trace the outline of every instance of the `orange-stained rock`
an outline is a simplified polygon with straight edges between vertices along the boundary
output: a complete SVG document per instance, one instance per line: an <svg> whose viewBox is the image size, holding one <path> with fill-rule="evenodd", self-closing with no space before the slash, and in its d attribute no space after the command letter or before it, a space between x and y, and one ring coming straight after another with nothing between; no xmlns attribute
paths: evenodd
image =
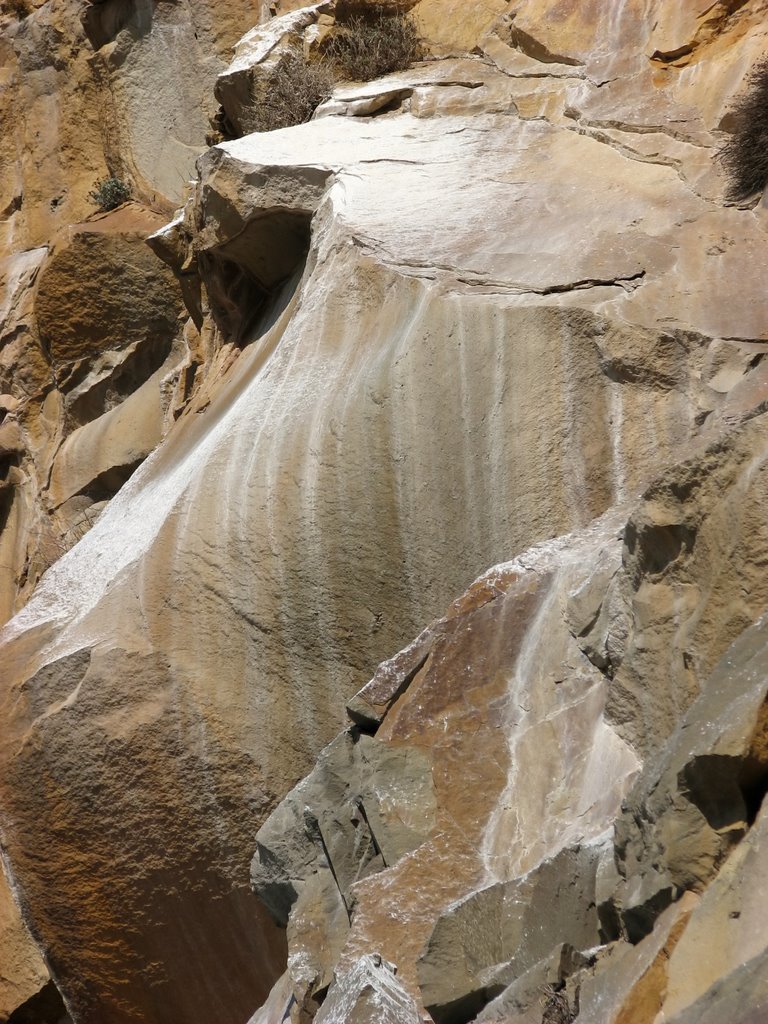
<svg viewBox="0 0 768 1024"><path fill-rule="evenodd" d="M480 44L489 31L509 8L508 0L483 0L473 3L464 3L460 0L420 0L413 12L414 21L428 46L443 48L460 52L471 52Z"/></svg>
<svg viewBox="0 0 768 1024"><path fill-rule="evenodd" d="M652 933L635 946L619 945L608 948L594 971L586 972L580 986L580 1011L584 1024L653 1024L661 1007L668 987L668 968L670 957L699 901L696 895L689 892L660 916Z"/></svg>
<svg viewBox="0 0 768 1024"><path fill-rule="evenodd" d="M62 390L71 390L70 378L80 372L83 359L98 365L98 357L118 348L148 344L162 351L175 335L180 304L175 280L169 271L146 246L144 239L162 223L159 217L139 207L128 206L84 224L72 226L55 245L40 273L35 299L35 314L41 342L51 361L52 368Z"/></svg>

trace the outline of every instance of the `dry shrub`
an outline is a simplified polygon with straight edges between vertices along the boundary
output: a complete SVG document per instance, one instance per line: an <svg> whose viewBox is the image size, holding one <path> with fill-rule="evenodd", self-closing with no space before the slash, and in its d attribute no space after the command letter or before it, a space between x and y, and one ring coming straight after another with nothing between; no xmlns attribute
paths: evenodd
<svg viewBox="0 0 768 1024"><path fill-rule="evenodd" d="M732 112L734 127L733 134L721 150L719 156L728 178L727 199L738 202L764 190L768 185L768 56L758 61L750 73L746 92L737 102Z"/></svg>
<svg viewBox="0 0 768 1024"><path fill-rule="evenodd" d="M416 28L410 16L389 12L384 7L375 6L364 15L354 15L337 27L326 44L321 59L310 63L296 50L287 51L281 58L267 80L257 83L252 94L248 130L262 132L298 125L310 120L317 107L330 96L335 83L339 81L369 81L394 71L406 69L423 54Z"/></svg>
<svg viewBox="0 0 768 1024"><path fill-rule="evenodd" d="M325 47L325 58L334 66L336 80L368 81L396 71L405 70L422 56L421 44L416 27L411 17L400 12L392 13L381 7L375 6L365 15L355 15L337 29Z"/></svg>
<svg viewBox="0 0 768 1024"><path fill-rule="evenodd" d="M29 0L6 0L1 6L18 19L23 20L31 14L32 10Z"/></svg>
<svg viewBox="0 0 768 1024"><path fill-rule="evenodd" d="M283 55L266 84L262 98L254 103L254 109L252 130L264 132L297 125L310 120L317 106L330 96L333 86L332 70L323 63L308 63L296 52L290 51Z"/></svg>
<svg viewBox="0 0 768 1024"><path fill-rule="evenodd" d="M566 992L562 987L556 987L552 985L546 985L542 990L542 1024L573 1024L578 1014L578 1006L571 1008Z"/></svg>

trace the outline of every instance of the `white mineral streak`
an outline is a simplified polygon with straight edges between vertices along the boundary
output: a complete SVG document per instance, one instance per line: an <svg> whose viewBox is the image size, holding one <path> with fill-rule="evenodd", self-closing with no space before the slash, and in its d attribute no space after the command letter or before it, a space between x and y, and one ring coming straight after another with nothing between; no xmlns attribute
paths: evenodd
<svg viewBox="0 0 768 1024"><path fill-rule="evenodd" d="M523 643L508 689L506 730L509 748L509 779L487 824L482 850L489 881L505 881L524 874L562 849L595 840L610 826L641 764L631 749L603 719L606 681L577 648L561 615L566 598L583 584L601 555L620 544L618 529L622 519L610 513L584 530L531 549L518 559L490 571L480 579L490 580L520 570L549 578L544 597Z"/></svg>
<svg viewBox="0 0 768 1024"><path fill-rule="evenodd" d="M538 303L550 288L558 289L546 302L582 302L582 281L610 282L646 273L641 287L610 300L616 314L628 302L641 322L653 323L659 313L643 296L653 296L653 281L675 275L655 240L668 229L670 208L678 221L702 216L735 218L748 242L754 222L749 211L715 210L685 187L670 168L626 159L610 147L541 122L521 122L495 117L447 117L424 121L403 116L372 121L330 117L293 129L238 140L220 147L243 173L250 167L300 167L309 152L312 165L339 172L329 196L336 220L330 236L315 238L315 248L349 264L351 240L400 274L425 278L441 291L462 292L474 311L472 292L493 290L495 304ZM346 357L320 355L323 320L336 332L321 312L328 274L312 278L300 309L311 300L314 347L301 353L301 367L313 365L313 379L289 373L292 359L282 358L281 382L262 364L253 378L245 380L254 353L246 354L226 408L222 402L138 472L82 546L53 570L35 600L11 628L10 636L49 616L59 621L84 621L115 578L145 553L174 510L188 519L194 504L190 490L206 485L198 476L207 461L216 460L218 476L233 443L247 449L235 472L220 479L225 497L248 482L247 465L273 478L277 465L265 455L264 442L275 443L279 425L311 406L319 379L343 379L344 406L348 408L357 382L388 360L380 346L364 354L348 345ZM724 287L710 260L713 275L699 274L683 289L671 282L669 292L698 296L681 317L682 326L706 327L697 319ZM273 336L288 328L294 354L308 345L298 316L271 329ZM619 460L618 422L612 432L617 499L623 497L627 487ZM408 401L394 422L396 437L416 414ZM333 418L318 407L308 445ZM411 319L417 317L426 295L413 305L413 288L403 282ZM319 464L309 461L306 494L315 494ZM87 633L57 642L57 655L90 638ZM469 483L477 472L477 451L465 452ZM493 493L499 493L495 479L508 459L492 463ZM572 501L578 506L582 485L577 482ZM228 517L243 515L227 507L218 511ZM262 390L273 396L269 402L255 395ZM493 308L485 294L483 316ZM574 507L576 522L584 516L584 509ZM388 292L392 302L402 308L402 300ZM253 535L242 522L240 536Z"/></svg>
<svg viewBox="0 0 768 1024"><path fill-rule="evenodd" d="M316 1024L419 1024L421 1019L416 1004L397 980L395 968L375 954L361 957L351 969L337 977L331 987L327 998L315 1018Z"/></svg>

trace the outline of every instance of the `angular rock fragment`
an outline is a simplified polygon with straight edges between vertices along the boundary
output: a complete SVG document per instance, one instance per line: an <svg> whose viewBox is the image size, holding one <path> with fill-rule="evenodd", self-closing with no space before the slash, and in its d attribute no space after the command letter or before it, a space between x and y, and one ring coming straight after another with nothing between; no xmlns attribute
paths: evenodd
<svg viewBox="0 0 768 1024"><path fill-rule="evenodd" d="M579 987L579 1024L632 1024L636 1021L653 1020L661 1009L668 982L668 962L698 902L698 896L687 892L679 901L660 914L651 933L635 945L615 943L601 949L597 964L592 970L587 969L577 973L573 983Z"/></svg>
<svg viewBox="0 0 768 1024"><path fill-rule="evenodd" d="M471 1019L512 982L550 954L558 944L566 943L576 950L586 950L600 943L599 928L595 905L595 877L598 849L586 847L564 851L520 879L482 889L451 907L440 917L419 962L419 980L424 1004L438 1024L460 1024Z"/></svg>
<svg viewBox="0 0 768 1024"><path fill-rule="evenodd" d="M257 834L257 851L250 871L253 888L279 925L287 925L290 950L289 971L297 990L304 990L304 999L326 989L342 948L355 906L354 885L362 879L393 864L425 840L434 824L435 802L428 758L420 750L392 749L367 736L345 732L322 753L312 774L290 793Z"/></svg>
<svg viewBox="0 0 768 1024"><path fill-rule="evenodd" d="M569 993L566 989L567 980L589 962L588 957L577 952L569 945L563 944L556 947L550 955L526 971L485 1007L476 1018L477 1024L512 1024L522 1024L528 1018L540 1024L543 1012L545 1021L547 1006L570 1009ZM574 996L574 1013L580 1004L580 990Z"/></svg>
<svg viewBox="0 0 768 1024"><path fill-rule="evenodd" d="M371 680L347 704L347 712L351 720L362 729L374 732L398 697L406 690L416 674L423 666L427 658L435 635L432 628L428 627L407 647L392 658L380 664Z"/></svg>

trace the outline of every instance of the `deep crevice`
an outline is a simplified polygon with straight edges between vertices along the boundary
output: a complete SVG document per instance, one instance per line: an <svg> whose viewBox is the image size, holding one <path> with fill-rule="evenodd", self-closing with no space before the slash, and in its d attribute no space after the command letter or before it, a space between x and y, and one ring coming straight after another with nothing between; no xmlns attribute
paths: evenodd
<svg viewBox="0 0 768 1024"><path fill-rule="evenodd" d="M311 212L273 210L248 222L236 237L217 249L200 253L198 260L199 271L206 288L212 316L225 338L241 346L247 343L254 327L272 298L279 293L286 281L296 274L306 261L309 251L311 236Z"/></svg>

